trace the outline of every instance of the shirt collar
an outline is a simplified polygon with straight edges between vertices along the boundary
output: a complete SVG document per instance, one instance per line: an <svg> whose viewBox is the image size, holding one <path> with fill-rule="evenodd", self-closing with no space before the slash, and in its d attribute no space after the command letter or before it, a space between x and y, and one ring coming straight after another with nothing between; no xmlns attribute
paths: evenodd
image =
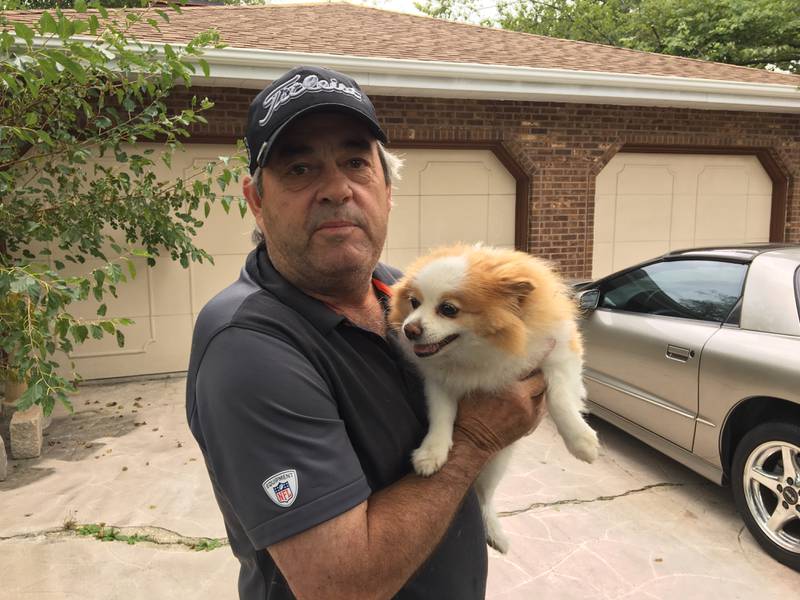
<svg viewBox="0 0 800 600"><path fill-rule="evenodd" d="M323 333L327 333L346 320L344 316L335 312L323 302L307 295L290 283L276 270L271 262L264 242L262 242L248 255L245 265L245 270L248 276L256 282L259 286L303 316ZM373 273L373 286L376 290L384 308L388 307L388 299L391 295L390 287L399 277L399 272L379 262Z"/></svg>

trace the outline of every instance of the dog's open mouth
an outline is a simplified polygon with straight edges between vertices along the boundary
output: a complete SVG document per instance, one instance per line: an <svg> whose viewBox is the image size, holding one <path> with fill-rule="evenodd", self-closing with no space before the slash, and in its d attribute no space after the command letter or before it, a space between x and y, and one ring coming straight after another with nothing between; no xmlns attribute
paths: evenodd
<svg viewBox="0 0 800 600"><path fill-rule="evenodd" d="M444 347L460 336L457 334L453 334L436 343L432 344L415 344L413 347L414 353L419 357L427 357L432 356L439 352Z"/></svg>

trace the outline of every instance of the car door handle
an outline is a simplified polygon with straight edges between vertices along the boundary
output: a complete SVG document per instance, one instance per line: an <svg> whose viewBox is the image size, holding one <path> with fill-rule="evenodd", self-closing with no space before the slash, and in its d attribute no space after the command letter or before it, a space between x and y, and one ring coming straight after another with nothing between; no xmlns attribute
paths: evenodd
<svg viewBox="0 0 800 600"><path fill-rule="evenodd" d="M668 345L666 352L666 357L670 359L675 360L682 362L686 362L695 355L694 351L687 348L672 345Z"/></svg>

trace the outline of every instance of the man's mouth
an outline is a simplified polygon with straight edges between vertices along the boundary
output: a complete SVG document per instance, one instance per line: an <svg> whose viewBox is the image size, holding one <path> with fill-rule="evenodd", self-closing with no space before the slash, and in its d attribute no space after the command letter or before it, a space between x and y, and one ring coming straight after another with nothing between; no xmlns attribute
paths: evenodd
<svg viewBox="0 0 800 600"><path fill-rule="evenodd" d="M352 222L348 221L330 221L320 224L317 228L317 230L332 229L340 229L352 227L356 225Z"/></svg>
<svg viewBox="0 0 800 600"><path fill-rule="evenodd" d="M444 347L460 336L457 334L453 334L436 343L432 344L414 344L413 349L414 353L419 357L428 357L436 354Z"/></svg>

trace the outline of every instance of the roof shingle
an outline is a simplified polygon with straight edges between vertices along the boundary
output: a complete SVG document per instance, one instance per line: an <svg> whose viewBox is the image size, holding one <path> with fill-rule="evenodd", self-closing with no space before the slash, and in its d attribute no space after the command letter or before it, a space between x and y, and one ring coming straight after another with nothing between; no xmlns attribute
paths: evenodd
<svg viewBox="0 0 800 600"><path fill-rule="evenodd" d="M144 25L136 27L135 33L142 40L173 43L186 43L198 32L216 28L229 47L367 57L483 64L706 79L711 80L800 86L800 76L732 65L638 51L591 43L565 40L453 22L344 3L282 5L185 7L180 14L170 14L170 23L161 25L160 33ZM10 20L36 21L41 11L5 12Z"/></svg>

